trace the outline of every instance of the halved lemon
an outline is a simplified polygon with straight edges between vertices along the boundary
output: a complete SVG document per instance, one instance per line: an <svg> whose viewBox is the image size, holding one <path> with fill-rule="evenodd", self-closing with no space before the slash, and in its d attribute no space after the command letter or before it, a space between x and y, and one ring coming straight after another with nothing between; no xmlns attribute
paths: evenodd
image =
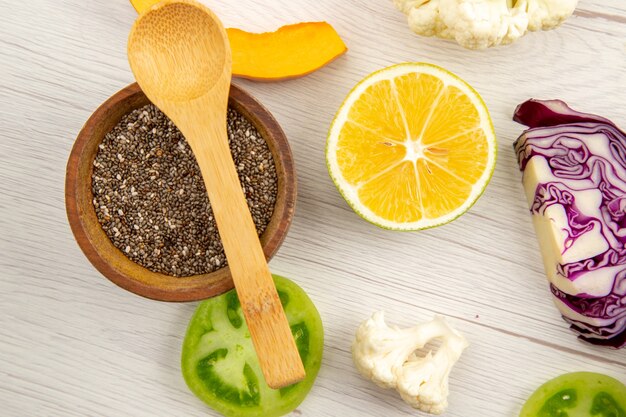
<svg viewBox="0 0 626 417"><path fill-rule="evenodd" d="M450 222L468 210L484 191L495 168L497 145L492 122L485 104L476 91L457 76L437 66L423 63L405 63L385 68L368 76L353 88L337 113L331 126L327 142L326 155L329 172L339 191L350 205L361 217L382 228L401 230L418 230L437 226Z"/></svg>

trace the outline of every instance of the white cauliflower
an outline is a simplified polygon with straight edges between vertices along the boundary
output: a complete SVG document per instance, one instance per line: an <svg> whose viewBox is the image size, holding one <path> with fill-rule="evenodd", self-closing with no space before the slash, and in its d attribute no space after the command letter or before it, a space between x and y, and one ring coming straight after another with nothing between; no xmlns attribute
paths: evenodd
<svg viewBox="0 0 626 417"><path fill-rule="evenodd" d="M498 45L509 44L521 37L528 31L547 30L555 28L572 15L579 0L393 0L396 7L408 17L409 26L415 33L426 36L436 36L446 39L456 40L463 47L471 49L482 49Z"/></svg>
<svg viewBox="0 0 626 417"><path fill-rule="evenodd" d="M436 317L431 321L404 330L394 326L390 327L385 323L384 312L379 311L359 326L352 349L354 363L361 374L383 388L395 388L400 394L403 400L415 408L433 414L441 414L447 408L448 378L450 371L468 344L464 337L448 325L443 317ZM416 351L423 348L435 339L439 339L442 343L436 352L430 351L422 357L417 355Z"/></svg>

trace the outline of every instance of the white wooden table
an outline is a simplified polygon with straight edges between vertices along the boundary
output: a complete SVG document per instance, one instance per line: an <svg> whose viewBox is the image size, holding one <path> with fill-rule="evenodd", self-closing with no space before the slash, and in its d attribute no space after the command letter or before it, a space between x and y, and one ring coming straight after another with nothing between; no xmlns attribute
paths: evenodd
<svg viewBox="0 0 626 417"><path fill-rule="evenodd" d="M264 32L290 22L326 20L334 25L351 51L330 66L303 79L271 84L240 81L274 113L290 139L298 170L299 192L297 213L284 245L271 263L272 271L295 279L311 296L321 313L326 329L325 357L315 388L293 415L322 417L370 416L387 417L419 414L403 403L394 392L381 390L357 374L351 362L350 347L357 324L379 308L387 311L388 321L406 326L437 314L448 315L472 343L451 375L450 417L515 417L526 398L541 382L565 372L583 370L602 372L626 380L626 351L611 351L578 342L552 306L511 145L523 128L510 120L514 107L527 98L561 98L580 110L602 114L626 127L626 4L620 0L581 0L576 15L557 31L530 35L508 48L471 53L449 42L415 37L389 1L310 0L205 0L228 25ZM116 287L93 269L74 242L64 214L64 167L75 136L92 111L108 97L133 80L125 55L128 30L137 15L126 0L0 0L0 416L196 416L216 415L187 390L179 369L180 347L187 323L197 303L169 304L143 299ZM326 173L324 149L328 124L352 85L372 71L402 61L428 61L445 67L463 77L480 92L491 110L499 140L499 158L495 174L484 196L470 212L448 226L418 233L397 233L381 230L360 219L344 202Z"/></svg>

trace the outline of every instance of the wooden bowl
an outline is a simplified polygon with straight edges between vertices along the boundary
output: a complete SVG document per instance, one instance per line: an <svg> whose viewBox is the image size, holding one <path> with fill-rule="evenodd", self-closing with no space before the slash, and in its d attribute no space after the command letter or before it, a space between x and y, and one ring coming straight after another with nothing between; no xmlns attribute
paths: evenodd
<svg viewBox="0 0 626 417"><path fill-rule="evenodd" d="M186 277L175 277L153 272L127 258L110 240L100 225L93 205L92 182L93 163L99 145L105 136L120 120L125 114L150 102L135 82L112 96L95 111L83 127L75 142L67 165L65 191L66 207L69 222L76 240L89 261L106 277L119 286L134 293L148 298L165 301L191 301L205 299L222 293L234 287L228 266L211 273ZM230 92L229 105L250 120L269 145L277 169L278 185L278 195L273 214L267 228L260 238L265 255L268 260L272 257L284 239L292 220L296 198L296 176L290 147L284 133L269 111L244 90L232 84Z"/></svg>

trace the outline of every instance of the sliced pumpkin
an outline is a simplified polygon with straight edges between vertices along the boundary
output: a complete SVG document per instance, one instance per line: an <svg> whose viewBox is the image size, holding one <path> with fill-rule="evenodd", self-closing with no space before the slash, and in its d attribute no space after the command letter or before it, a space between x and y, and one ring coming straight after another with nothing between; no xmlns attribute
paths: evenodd
<svg viewBox="0 0 626 417"><path fill-rule="evenodd" d="M277 31L258 34L232 28L227 30L231 46L233 59L233 75L256 80L280 80L300 77L308 74L318 69L332 61L347 51L345 44L331 25L325 22L306 22L281 27Z"/></svg>
<svg viewBox="0 0 626 417"><path fill-rule="evenodd" d="M347 51L345 44L332 26L326 22L304 22L283 26L274 32L258 33L253 33L234 28L227 29L232 51L233 67L233 76L261 81L276 81L301 77L310 73L324 66L343 54ZM162 0L130 0L134 8L140 13Z"/></svg>
<svg viewBox="0 0 626 417"><path fill-rule="evenodd" d="M138 13L141 13L145 10L155 4L159 3L160 0L130 0L130 1L132 5Z"/></svg>

